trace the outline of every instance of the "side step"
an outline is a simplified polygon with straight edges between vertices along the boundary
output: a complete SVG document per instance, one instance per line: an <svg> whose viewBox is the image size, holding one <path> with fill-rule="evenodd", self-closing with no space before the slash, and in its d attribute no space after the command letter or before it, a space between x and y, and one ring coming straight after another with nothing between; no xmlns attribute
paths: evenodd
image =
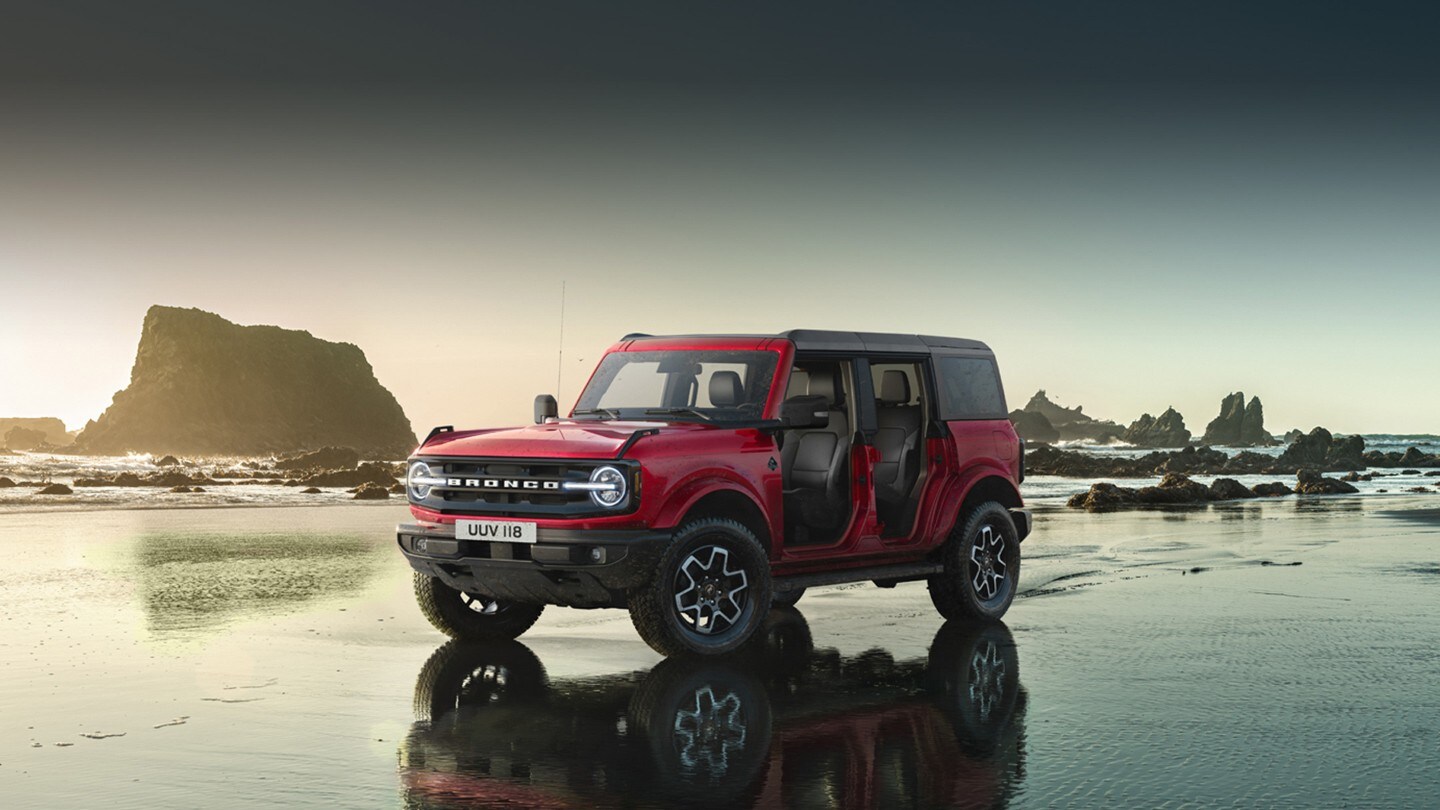
<svg viewBox="0 0 1440 810"><path fill-rule="evenodd" d="M773 581L773 591L783 592L821 586L868 581L874 581L882 587L890 587L899 582L923 579L943 571L944 566L940 563L909 563L905 564L865 567L783 577L776 577Z"/></svg>

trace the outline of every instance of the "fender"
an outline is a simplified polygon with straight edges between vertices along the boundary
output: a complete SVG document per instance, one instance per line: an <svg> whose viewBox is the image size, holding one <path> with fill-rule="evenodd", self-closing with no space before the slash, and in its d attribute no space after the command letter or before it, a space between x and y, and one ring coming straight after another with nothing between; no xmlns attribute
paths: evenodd
<svg viewBox="0 0 1440 810"><path fill-rule="evenodd" d="M936 528L940 530L934 535L942 541L949 536L960 519L960 512L966 501L977 485L992 478L1004 486L1013 497L1015 506L1023 504L1020 494L1010 479L1010 470L995 459L985 458L964 469L960 476L952 481L941 501L946 506L937 516Z"/></svg>
<svg viewBox="0 0 1440 810"><path fill-rule="evenodd" d="M721 468L712 468L694 473L672 488L665 502L656 514L651 528L663 530L675 527L689 510L704 497L720 491L730 491L741 495L751 502L770 524L769 529L772 537L777 536L772 510L765 508L763 498L745 478L734 471Z"/></svg>

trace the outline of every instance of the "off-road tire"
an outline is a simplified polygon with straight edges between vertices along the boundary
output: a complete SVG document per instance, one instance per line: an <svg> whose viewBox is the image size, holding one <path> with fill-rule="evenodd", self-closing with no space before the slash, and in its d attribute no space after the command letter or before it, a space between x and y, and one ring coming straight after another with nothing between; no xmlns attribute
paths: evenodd
<svg viewBox="0 0 1440 810"><path fill-rule="evenodd" d="M784 591L773 591L772 604L777 607L793 607L798 603L805 593L806 588Z"/></svg>
<svg viewBox="0 0 1440 810"><path fill-rule="evenodd" d="M435 628L454 639L468 641L513 640L531 627L543 612L544 605L501 604L495 613L483 613L473 609L466 603L466 599L475 597L450 587L437 578L414 572L414 593L422 613Z"/></svg>
<svg viewBox="0 0 1440 810"><path fill-rule="evenodd" d="M1008 509L998 502L983 502L972 509L952 533L942 550L944 571L929 578L928 585L932 602L941 615L950 620L998 620L1006 613L1017 592L1020 567L1020 546L1018 533ZM985 547L986 551L977 550L977 543ZM989 594L984 591L986 587L994 589ZM978 578L984 585L975 584Z"/></svg>
<svg viewBox="0 0 1440 810"><path fill-rule="evenodd" d="M721 518L703 518L688 523L679 528L663 554L649 583L631 591L628 596L628 607L632 622L643 640L661 655L717 655L731 652L745 643L764 619L772 600L769 560L764 549L752 531L737 521ZM702 563L715 567L721 560L705 551L713 547L724 549L724 571L744 571L745 589L737 595L743 601L711 606L708 620L712 626L724 620L727 626L716 632L700 632L698 623L684 620L676 599L685 595L676 583L694 584L692 573L707 573ZM725 613L737 609L739 614L728 620ZM695 617L701 618L704 610L697 607Z"/></svg>

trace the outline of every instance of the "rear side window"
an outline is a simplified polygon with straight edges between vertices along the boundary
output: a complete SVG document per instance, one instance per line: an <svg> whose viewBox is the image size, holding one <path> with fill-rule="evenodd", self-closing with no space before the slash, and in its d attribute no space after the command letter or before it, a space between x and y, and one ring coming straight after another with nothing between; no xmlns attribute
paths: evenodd
<svg viewBox="0 0 1440 810"><path fill-rule="evenodd" d="M949 356L935 358L940 392L939 402L942 421L1006 418L1005 404L997 369L992 358Z"/></svg>

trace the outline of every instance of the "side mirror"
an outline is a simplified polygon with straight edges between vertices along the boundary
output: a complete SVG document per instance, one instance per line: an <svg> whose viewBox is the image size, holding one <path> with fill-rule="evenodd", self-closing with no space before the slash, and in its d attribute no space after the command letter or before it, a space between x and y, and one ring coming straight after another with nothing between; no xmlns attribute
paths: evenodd
<svg viewBox="0 0 1440 810"><path fill-rule="evenodd" d="M558 406L554 396L547 394L537 395L534 401L534 423L543 424L552 420L558 419Z"/></svg>
<svg viewBox="0 0 1440 810"><path fill-rule="evenodd" d="M827 398L819 395L804 395L790 398L783 402L780 409L780 421L785 429L797 429L820 428L828 426L830 416Z"/></svg>

